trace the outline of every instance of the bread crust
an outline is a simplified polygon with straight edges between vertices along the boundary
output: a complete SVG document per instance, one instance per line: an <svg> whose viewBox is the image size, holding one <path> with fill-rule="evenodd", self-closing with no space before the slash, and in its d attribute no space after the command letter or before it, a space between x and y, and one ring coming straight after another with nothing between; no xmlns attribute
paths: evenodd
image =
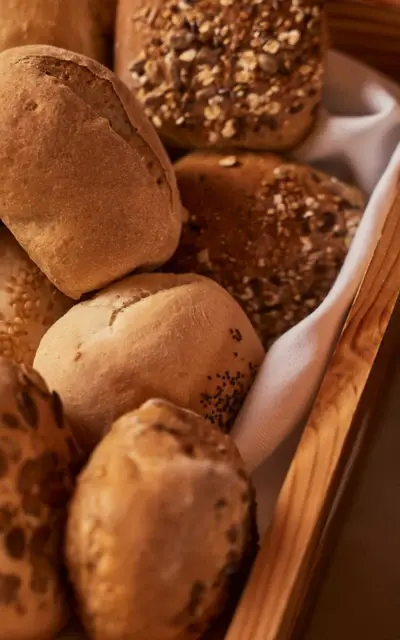
<svg viewBox="0 0 400 640"><path fill-rule="evenodd" d="M290 163L272 154L238 153L232 157L220 153L195 152L176 162L175 169L183 204L188 212L188 218L184 225L180 244L174 256L164 267L166 271L179 273L194 272L213 278L230 292L241 305L257 330L266 348L279 336L312 312L328 294L340 270L364 209L365 199L359 190L309 166Z"/></svg>
<svg viewBox="0 0 400 640"><path fill-rule="evenodd" d="M151 269L165 262L176 248L181 228L181 208L172 167L157 135L138 104L114 74L94 61L74 53L50 47L33 46L9 50L0 54L0 66L2 86L0 112L0 158L3 168L3 179L0 187L3 220L36 264L59 289L71 298L77 299L83 294L100 288L136 269Z"/></svg>
<svg viewBox="0 0 400 640"><path fill-rule="evenodd" d="M27 45L50 45L74 51L104 63L106 59L105 44L100 30L93 16L90 0L3 0L0 4L0 50Z"/></svg>
<svg viewBox="0 0 400 640"><path fill-rule="evenodd" d="M155 640L183 640L198 638L226 613L245 583L257 546L253 490L245 472L243 463L232 440L197 415L160 400L151 400L134 412L121 417L95 451L80 478L71 504L66 539L66 554L71 577L77 596L81 617L91 637L106 640L128 637L137 640L145 636Z"/></svg>
<svg viewBox="0 0 400 640"><path fill-rule="evenodd" d="M73 490L75 474L80 464L80 455L63 414L62 404L58 396L50 393L42 378L33 370L0 357L0 606L0 640L31 640L53 638L65 623L69 614L67 586L62 565L62 538L65 525L67 504Z"/></svg>
<svg viewBox="0 0 400 640"><path fill-rule="evenodd" d="M4 225L0 225L0 355L7 357L20 364L32 365L36 350L42 337L49 327L71 308L73 301L65 296L54 287L47 278L29 258L13 236Z"/></svg>
<svg viewBox="0 0 400 640"><path fill-rule="evenodd" d="M78 304L47 332L41 342L35 358L35 366L62 397L66 412L79 442L89 453L109 429L113 421L126 412L137 408L150 397L160 397L197 412L226 431L230 429L264 355L260 342L244 313L231 296L213 281L194 275L143 274L124 279L99 293L92 299Z"/></svg>
<svg viewBox="0 0 400 640"><path fill-rule="evenodd" d="M147 113L168 144L189 148L238 148L285 151L299 144L314 125L321 100L325 53L327 47L326 20L322 0L282 0L278 3L271 0L222 0L216 3L212 0L120 0L117 15L115 58L116 72L144 105Z"/></svg>

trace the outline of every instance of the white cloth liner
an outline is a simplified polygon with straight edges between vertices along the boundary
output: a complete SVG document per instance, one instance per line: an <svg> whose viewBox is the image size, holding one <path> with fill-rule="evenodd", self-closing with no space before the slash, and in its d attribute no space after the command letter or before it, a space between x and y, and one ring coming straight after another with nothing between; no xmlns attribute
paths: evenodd
<svg viewBox="0 0 400 640"><path fill-rule="evenodd" d="M342 54L329 52L323 113L313 134L293 156L297 160L305 161L340 178L354 182L370 197L361 223L343 267L330 293L316 311L277 340L269 351L233 429L233 435L255 483L258 497L260 527L262 531L270 520L275 502L294 453L298 440L347 314L372 256L394 198L397 181L400 177L400 88L381 75L362 64Z"/></svg>
<svg viewBox="0 0 400 640"><path fill-rule="evenodd" d="M233 434L255 483L259 509L259 525L262 532L270 521L275 503L297 445L301 431L349 308L353 300L372 255L393 200L397 178L400 174L400 88L374 71L342 54L329 52L324 103L325 107L317 127L306 143L292 157L302 161L306 161L343 179L353 181L371 196L361 224L340 274L330 294L315 312L280 338L269 351L251 391L234 427ZM84 640L85 636L73 627L58 636L58 640Z"/></svg>

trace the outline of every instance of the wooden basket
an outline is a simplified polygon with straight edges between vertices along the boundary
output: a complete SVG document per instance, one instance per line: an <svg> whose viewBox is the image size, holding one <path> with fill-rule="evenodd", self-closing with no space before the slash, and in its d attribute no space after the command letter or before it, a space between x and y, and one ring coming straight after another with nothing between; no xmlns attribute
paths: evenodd
<svg viewBox="0 0 400 640"><path fill-rule="evenodd" d="M352 308L325 377L297 452L280 495L272 524L264 539L256 564L225 640L290 640L295 637L316 573L339 501L360 449L359 444L365 431L365 417L378 401L389 358L400 331L400 308L396 307L400 291L400 183L396 197L374 255ZM380 4L369 2L331 0L327 3L333 46L361 59L400 81L400 0L382 0Z"/></svg>

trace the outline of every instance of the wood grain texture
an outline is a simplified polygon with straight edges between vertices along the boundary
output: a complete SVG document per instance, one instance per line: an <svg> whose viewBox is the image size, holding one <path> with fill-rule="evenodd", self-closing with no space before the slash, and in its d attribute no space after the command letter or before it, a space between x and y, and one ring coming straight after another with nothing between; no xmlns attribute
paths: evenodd
<svg viewBox="0 0 400 640"><path fill-rule="evenodd" d="M364 404L368 406L368 419L362 444L345 490L323 545L322 561L314 572L314 578L310 596L302 607L303 616L293 637L305 640L352 640L359 637L365 640L394 640L400 637L400 557L398 553L398 544L400 533L400 504L398 498L398 489L400 481L400 468L398 462L400 441L400 303L398 303L369 381Z"/></svg>
<svg viewBox="0 0 400 640"><path fill-rule="evenodd" d="M326 5L328 16L330 33L333 46L338 49L356 57L374 67L400 81L400 0L374 0L369 2L357 0L327 0Z"/></svg>
<svg viewBox="0 0 400 640"><path fill-rule="evenodd" d="M340 482L340 471L351 453L351 447L347 447L354 425L353 421L395 306L400 290L400 186L373 258L345 326L280 496L271 528L265 538L253 572L225 640L286 640L290 638L320 550L320 544L335 494Z"/></svg>

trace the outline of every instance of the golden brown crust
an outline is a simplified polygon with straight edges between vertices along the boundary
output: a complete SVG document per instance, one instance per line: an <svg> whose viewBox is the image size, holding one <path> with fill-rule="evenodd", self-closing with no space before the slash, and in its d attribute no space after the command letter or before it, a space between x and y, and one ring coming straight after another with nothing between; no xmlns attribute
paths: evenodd
<svg viewBox="0 0 400 640"><path fill-rule="evenodd" d="M253 492L238 452L231 439L196 415L160 400L151 400L135 412L122 417L94 452L80 479L71 505L67 529L66 552L69 571L77 595L81 616L91 637L106 640L128 637L142 638L144 634L153 640L195 640L225 612L233 591L237 591L242 587L256 549L255 520Z"/></svg>
<svg viewBox="0 0 400 640"><path fill-rule="evenodd" d="M32 365L35 353L41 339L48 328L72 307L73 302L57 290L31 260L5 226L1 225L0 231L0 354L21 364Z"/></svg>
<svg viewBox="0 0 400 640"><path fill-rule="evenodd" d="M52 45L77 52L103 62L105 61L105 49L100 30L93 18L89 0L3 0L0 4L0 51L14 47L32 44Z"/></svg>
<svg viewBox="0 0 400 640"><path fill-rule="evenodd" d="M65 622L68 613L65 582L62 570L62 537L66 514L66 506L73 490L73 479L80 462L80 454L68 428L59 397L50 393L40 376L33 370L0 357L0 610L0 640L52 638Z"/></svg>
<svg viewBox="0 0 400 640"><path fill-rule="evenodd" d="M211 280L192 275L170 276L163 273L130 277L102 291L92 299L78 304L46 333L36 354L35 366L60 394L77 439L89 453L117 417L128 411L135 409L151 397L161 397L198 412L223 429L230 429L264 355L260 342L244 313L228 293Z"/></svg>
<svg viewBox="0 0 400 640"><path fill-rule="evenodd" d="M2 90L0 159L3 167L3 178L0 188L3 204L3 220L33 260L57 287L72 298L79 298L83 293L100 288L137 268L152 268L161 264L170 257L177 245L181 226L181 212L174 174L167 156L154 130L129 92L112 73L97 63L76 54L49 47L31 46L4 52L0 57Z"/></svg>
<svg viewBox="0 0 400 640"><path fill-rule="evenodd" d="M184 225L181 241L176 253L164 269L170 272L184 273L191 271L211 277L228 290L242 306L267 347L281 334L306 316L318 306L330 290L343 262L363 211L365 201L359 190L305 165L294 165L268 154L239 153L235 156L197 152L180 160L175 167L183 204L188 211L188 220Z"/></svg>
<svg viewBox="0 0 400 640"><path fill-rule="evenodd" d="M120 0L117 15L115 61L117 73L144 104L146 112L167 142L185 147L204 147L262 149L281 152L300 143L313 125L321 100L323 64L327 41L322 0L271 0L266 2L257 0L222 0L217 3L210 0Z"/></svg>

